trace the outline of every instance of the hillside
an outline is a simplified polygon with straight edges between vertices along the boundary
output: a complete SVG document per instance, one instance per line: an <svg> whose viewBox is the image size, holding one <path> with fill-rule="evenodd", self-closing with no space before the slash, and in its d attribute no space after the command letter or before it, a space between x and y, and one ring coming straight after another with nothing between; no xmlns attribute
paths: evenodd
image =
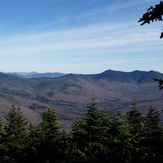
<svg viewBox="0 0 163 163"><path fill-rule="evenodd" d="M90 101L91 97L96 97L96 100L100 109L105 108L109 110L116 108L121 112L123 112L131 108L131 103L135 98L140 109L145 112L149 105L153 105L155 107L159 109L163 109L163 92L159 91L157 83L153 81L153 78L163 78L163 74L153 71L146 72L142 71L126 72L108 70L102 73L90 75L80 75L70 74L59 77L51 78L44 77L38 78L26 78L18 77L13 75L0 73L0 103L1 105L0 114L3 115L10 109L13 103L22 107L24 113L28 118L28 119L34 123L38 123L40 118L41 113L49 106L55 106L56 111L62 125L67 126L71 120L84 116L84 114Z"/></svg>

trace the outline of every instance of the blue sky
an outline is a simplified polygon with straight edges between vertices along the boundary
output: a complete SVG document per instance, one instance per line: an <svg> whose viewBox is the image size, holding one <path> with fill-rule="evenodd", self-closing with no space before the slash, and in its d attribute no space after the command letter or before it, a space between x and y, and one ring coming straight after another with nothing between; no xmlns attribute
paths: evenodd
<svg viewBox="0 0 163 163"><path fill-rule="evenodd" d="M156 0L116 0L112 1L106 0L30 0L26 1L20 0L6 0L0 2L0 71L5 72L28 72L32 71L43 72L85 73L84 74L103 72L108 69L124 71L144 70L145 71L153 70L163 72L163 54L163 40L158 38L163 28L162 22L156 22L152 24L142 26L137 22L139 19L149 6L150 6L160 2Z"/></svg>

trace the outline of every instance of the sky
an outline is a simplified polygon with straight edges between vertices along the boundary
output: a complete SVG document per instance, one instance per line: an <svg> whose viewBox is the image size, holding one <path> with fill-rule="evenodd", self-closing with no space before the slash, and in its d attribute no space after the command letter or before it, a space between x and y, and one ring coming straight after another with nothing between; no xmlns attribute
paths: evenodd
<svg viewBox="0 0 163 163"><path fill-rule="evenodd" d="M42 72L51 72L74 73L92 74L99 73L109 69L120 71L130 72L136 70L148 71L152 70L162 72L163 74L163 39L158 38L163 28L163 22L156 22L148 25L140 26L139 19L150 6L160 2L157 0L116 0L112 1L106 0L24 0L0 0L0 72L29 72L33 71Z"/></svg>

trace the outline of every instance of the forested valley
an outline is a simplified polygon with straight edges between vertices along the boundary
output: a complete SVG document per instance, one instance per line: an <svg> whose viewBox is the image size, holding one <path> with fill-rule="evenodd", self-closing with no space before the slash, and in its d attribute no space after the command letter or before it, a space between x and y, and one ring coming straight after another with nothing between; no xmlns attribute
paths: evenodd
<svg viewBox="0 0 163 163"><path fill-rule="evenodd" d="M41 122L37 125L32 125L23 115L20 107L13 105L8 113L6 113L4 117L1 117L0 128L0 162L3 163L76 163L85 163L83 162L98 163L146 163L163 162L163 129L160 117L161 113L151 106L148 109L147 114L141 113L137 107L136 101L133 101L131 110L121 115L116 109L112 112L107 112L107 109L99 110L95 99L92 98L85 117L74 121L71 127L70 132L66 132L61 128L54 108L47 108L42 115Z"/></svg>

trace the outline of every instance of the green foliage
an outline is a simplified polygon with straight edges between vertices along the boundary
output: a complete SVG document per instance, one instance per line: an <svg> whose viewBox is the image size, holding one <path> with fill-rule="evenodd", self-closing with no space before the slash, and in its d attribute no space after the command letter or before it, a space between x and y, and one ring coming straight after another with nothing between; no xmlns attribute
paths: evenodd
<svg viewBox="0 0 163 163"><path fill-rule="evenodd" d="M28 131L27 126L28 122L27 122L26 118L23 117L20 106L19 108L14 105L12 105L12 107L10 110L5 116L6 123L4 127L4 133L2 139L4 143L4 157L2 157L2 161L4 158L4 161L21 161L24 156L24 150L26 146L26 139L28 135Z"/></svg>
<svg viewBox="0 0 163 163"><path fill-rule="evenodd" d="M143 25L147 23L148 24L155 21L163 21L162 17L163 15L163 3L161 0L160 3L155 5L156 6L151 6L147 9L147 13L146 11L141 18L140 18L138 22L141 22L141 25ZM162 90L163 88L163 79L159 78L154 78L154 81L157 81L159 85L159 89ZM163 38L163 32L161 32L160 38Z"/></svg>
<svg viewBox="0 0 163 163"><path fill-rule="evenodd" d="M144 146L146 149L146 158L148 161L157 162L158 162L161 157L163 160L163 153L161 152L163 148L163 136L161 123L160 118L160 113L157 111L151 106L148 110L148 111L147 115L145 119L144 134L145 139L144 140Z"/></svg>
<svg viewBox="0 0 163 163"><path fill-rule="evenodd" d="M162 17L163 13L163 2L161 1L160 3L155 5L156 6L149 6L151 7L147 9L147 13L146 11L141 18L140 18L138 22L141 22L141 25L143 25L147 23L148 24L154 21L163 21ZM160 38L163 38L163 31L160 36Z"/></svg>
<svg viewBox="0 0 163 163"><path fill-rule="evenodd" d="M132 108L127 114L123 116L118 114L116 111L110 115L104 110L103 112L99 112L96 104L93 98L88 110L87 117L80 120L74 122L72 128L72 139L74 142L74 150L73 154L74 158L73 162L111 162L115 163L119 162L123 163L132 162L136 163L141 162L151 162L149 161L156 162L162 161L162 154L161 149L162 145L160 145L158 149L155 144L156 150L152 150L153 146L158 140L161 144L162 138L162 129L160 125L159 117L159 113L155 112L150 109L146 117L143 117L141 112L138 109L134 100ZM148 136L146 132L147 123L147 119L150 123L151 132L157 130L157 139L155 138L151 144L146 143ZM150 139L152 138L152 135L149 135ZM150 155L149 149L152 151ZM156 157L153 159L152 155ZM156 129L152 129L153 127Z"/></svg>
<svg viewBox="0 0 163 163"><path fill-rule="evenodd" d="M143 119L142 114L138 109L136 105L136 101L133 101L132 106L131 112L130 110L127 114L127 118L131 127L132 127L132 132L135 133L141 133L142 131L143 123Z"/></svg>
<svg viewBox="0 0 163 163"><path fill-rule="evenodd" d="M54 109L49 108L43 113L41 122L37 126L29 125L27 121L23 116L20 108L13 105L11 110L5 115L6 122L4 126L0 120L0 162L5 163L11 162L24 163L76 163L118 163L150 163L148 162L156 163L163 162L163 130L160 119L160 113L152 107L149 108L146 116L143 116L137 107L135 101L133 102L131 110L124 115L120 115L116 110L109 114L106 109L100 112L93 97L89 107L85 118L74 121L72 125L72 130L69 134L61 131L56 114Z"/></svg>
<svg viewBox="0 0 163 163"><path fill-rule="evenodd" d="M88 106L87 118L84 119L79 121L74 122L74 123L72 127L73 140L75 141L75 145L78 152L76 157L80 157L78 156L79 154L81 158L86 161L86 160L89 161L94 160L94 154L97 154L101 147L101 145L98 141L98 140L100 137L100 115L97 109L97 104L96 104L94 99L92 97L92 101L89 107Z"/></svg>
<svg viewBox="0 0 163 163"><path fill-rule="evenodd" d="M43 114L41 123L38 126L35 130L33 134L35 139L32 141L36 141L35 148L37 159L40 162L60 162L60 155L62 151L60 151L61 139L61 134L60 129L56 115L55 110L53 109L48 108Z"/></svg>
<svg viewBox="0 0 163 163"><path fill-rule="evenodd" d="M3 139L4 135L4 128L2 123L2 119L0 116L0 163L4 158L4 154L5 156L4 151L4 143Z"/></svg>

